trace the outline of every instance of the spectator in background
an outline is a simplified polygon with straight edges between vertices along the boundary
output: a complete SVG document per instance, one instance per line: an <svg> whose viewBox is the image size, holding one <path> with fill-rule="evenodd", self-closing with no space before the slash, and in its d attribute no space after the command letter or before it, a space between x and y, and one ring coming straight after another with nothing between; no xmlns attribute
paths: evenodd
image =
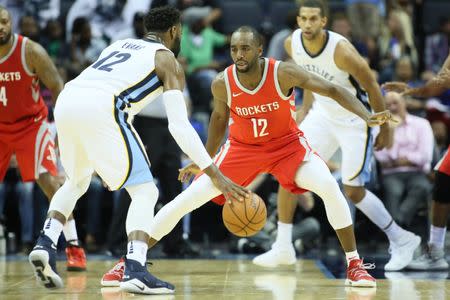
<svg viewBox="0 0 450 300"><path fill-rule="evenodd" d="M286 17L286 28L283 29L275 34L271 39L268 48L267 53L267 57L271 57L277 60L282 60L284 61L290 58L286 52L284 46L284 42L287 37L291 35L294 30L298 27L297 21L298 9L289 11Z"/></svg>
<svg viewBox="0 0 450 300"><path fill-rule="evenodd" d="M428 180L428 174L430 171L433 152L433 133L429 122L425 119L411 115L407 112L405 100L401 94L393 92L386 93L387 106L393 115L397 115L401 122L395 127L394 132L393 146L389 149L384 149L375 153L376 158L380 163L383 176L383 185L385 204L396 222L405 226L410 225L419 207L429 197L431 189L431 184Z"/></svg>
<svg viewBox="0 0 450 300"><path fill-rule="evenodd" d="M144 37L145 33L144 19L145 13L141 12L136 12L133 18L133 23L131 28L126 28L123 30L119 32L113 37L112 42L123 39L130 38L140 39Z"/></svg>
<svg viewBox="0 0 450 300"><path fill-rule="evenodd" d="M20 34L29 38L34 41L39 43L40 41L40 29L38 24L34 17L26 15L27 16L22 16L19 21L19 28Z"/></svg>
<svg viewBox="0 0 450 300"><path fill-rule="evenodd" d="M431 124L435 141L435 147L436 153L439 158L443 156L448 147L449 143L449 135L448 128L444 122L437 120L438 121L433 121Z"/></svg>
<svg viewBox="0 0 450 300"><path fill-rule="evenodd" d="M61 24L59 20L54 19L48 21L45 28L42 43L44 47L47 51L49 55L57 64L61 64L67 57L68 47L63 37L63 29Z"/></svg>
<svg viewBox="0 0 450 300"><path fill-rule="evenodd" d="M383 4L384 0L346 0L345 2L347 6L347 13L349 17L352 27L354 36L357 40L363 41L367 38L375 39L379 36L381 21L380 8Z"/></svg>
<svg viewBox="0 0 450 300"><path fill-rule="evenodd" d="M184 65L187 76L187 81L193 103L193 113L199 112L210 113L210 105L212 98L210 86L212 82L219 70L223 69L223 64L214 59L214 48L226 45L229 39L227 36L217 32L207 23L207 19L211 12L211 7L191 7L184 11L183 18L183 34L181 40L181 49L179 57L181 63Z"/></svg>
<svg viewBox="0 0 450 300"><path fill-rule="evenodd" d="M368 58L368 50L367 45L359 40L354 38L353 34L353 30L349 18L344 13L338 13L333 15L331 23L331 30L342 35L350 41L362 57Z"/></svg>
<svg viewBox="0 0 450 300"><path fill-rule="evenodd" d="M88 19L83 17L78 17L74 22L72 32L72 39L70 47L71 65L71 72L73 73L71 77L74 77L80 73L84 69L96 60L102 51L107 45L103 39L94 37L92 36L90 23Z"/></svg>
<svg viewBox="0 0 450 300"><path fill-rule="evenodd" d="M395 62L405 55L410 57L415 70L418 65L418 58L416 49L414 43L414 39L411 19L410 18L407 13L402 10L397 9L391 11L388 16L387 27L379 40L380 46L380 55L382 60L380 64L381 70L383 70L380 75L381 82L392 80Z"/></svg>
<svg viewBox="0 0 450 300"><path fill-rule="evenodd" d="M92 26L92 36L96 38L103 38L109 41L114 37L116 33L124 29L132 26L133 19L136 12L144 11L145 13L149 8L152 0L104 0L100 1L86 0L76 0L71 7L68 13L66 21L66 38L69 43L72 39L71 35L73 30L74 21L79 18L82 17L88 18Z"/></svg>
<svg viewBox="0 0 450 300"><path fill-rule="evenodd" d="M446 17L441 20L440 25L439 31L436 33L426 37L425 54L425 65L426 71L432 72L433 74L437 74L444 62L447 57L450 50L450 17Z"/></svg>

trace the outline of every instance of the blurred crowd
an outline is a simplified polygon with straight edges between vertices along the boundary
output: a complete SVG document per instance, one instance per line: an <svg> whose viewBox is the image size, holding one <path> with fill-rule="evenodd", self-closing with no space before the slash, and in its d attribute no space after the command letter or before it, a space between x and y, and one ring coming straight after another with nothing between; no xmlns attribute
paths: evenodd
<svg viewBox="0 0 450 300"><path fill-rule="evenodd" d="M123 38L142 38L145 33L143 17L150 8L162 5L174 5L183 11L183 32L179 60L185 70L187 81L185 95L192 123L202 139L206 141L212 99L210 85L215 76L231 62L227 47L231 32L242 24L256 27L265 37L265 55L283 60L289 59L283 48L284 41L297 27L298 2L291 0L17 0L0 0L12 14L15 32L26 36L42 45L54 61L62 78L67 83L93 62L107 45ZM389 81L401 81L413 86L422 84L438 72L450 50L450 2L443 0L328 0L328 28L346 37L369 63L380 84ZM428 209L433 181L432 167L447 148L449 141L450 115L450 90L435 98L425 99L406 97L391 92L385 95L387 106L400 120L394 124L394 137L392 147L376 153L370 189L380 196L397 223L424 237L428 227ZM104 188L100 178L94 176L89 190L74 210L80 237L88 252L107 251L112 254L119 253L126 243L125 222L129 201L125 192L111 192ZM0 221L6 229L9 253L28 253L44 221L48 203L41 191L32 183L21 183L14 158L4 183L0 184ZM155 103L136 117L136 128L148 148L152 169L161 190L159 203L167 203L184 188L177 180L177 171L187 160L164 129L167 123L162 104ZM165 239L163 250L167 255L198 255L190 240L204 244L227 241L231 238L222 226L220 208L210 204L185 217L174 232ZM327 222L321 202L313 195L307 194L299 197L299 209L294 235L296 250L302 253L318 247L320 243L334 236ZM276 228L276 200L277 183L269 176L261 176L253 185L253 189L268 202L269 216L266 228L254 238L238 240L234 238L228 250L238 252L262 252L270 247ZM363 237L376 230L360 214L355 215L357 238L369 244L375 240ZM339 153L329 164L339 180ZM51 95L44 87L41 92L48 101ZM301 105L301 91L297 96L297 104ZM62 168L60 181L65 179ZM51 103L47 101L51 113Z"/></svg>

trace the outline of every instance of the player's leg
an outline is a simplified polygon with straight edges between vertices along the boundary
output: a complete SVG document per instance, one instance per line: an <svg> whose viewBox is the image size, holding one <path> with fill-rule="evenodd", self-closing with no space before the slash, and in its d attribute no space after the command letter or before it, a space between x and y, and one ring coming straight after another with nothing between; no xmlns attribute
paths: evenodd
<svg viewBox="0 0 450 300"><path fill-rule="evenodd" d="M294 247L292 243L292 236L293 220L297 204L294 200L296 196L285 189L280 185L278 190L277 201L277 211L278 215L277 232L276 240L271 249L267 252L257 256L253 259L253 263L266 267L275 267L281 264L293 264L296 260ZM308 142L312 149L318 153L323 159L327 160L337 151L338 144L331 131L332 127L327 120L311 112L300 125L300 129L303 131Z"/></svg>
<svg viewBox="0 0 450 300"><path fill-rule="evenodd" d="M11 158L13 154L13 149L12 149L5 143L0 140L0 183L3 182L5 176L10 164Z"/></svg>
<svg viewBox="0 0 450 300"><path fill-rule="evenodd" d="M450 214L450 176L446 173L442 172L436 169L435 184L433 194L433 199L431 207L431 224L427 252L418 258L412 261L408 266L409 269L425 271L429 271L433 270L440 271L449 269L449 265L445 258L445 253L444 249L448 218ZM446 154L444 158L448 159Z"/></svg>
<svg viewBox="0 0 450 300"><path fill-rule="evenodd" d="M47 197L50 202L61 185L56 176L58 175L57 166L57 159L55 151L54 141L50 130L49 125L46 121L42 121L39 126L21 139L21 147L17 150L16 155L21 175L24 180L33 180L37 177L36 182ZM68 247L66 247L67 261L67 269L75 271L84 271L86 268L86 259L84 251L79 245L75 222L71 213L63 228L64 235L68 243Z"/></svg>
<svg viewBox="0 0 450 300"><path fill-rule="evenodd" d="M86 151L81 143L79 132L83 130L76 117L76 113L71 109L67 109L64 105L64 100L60 95L59 104L55 111L56 124L59 137L59 144L61 156L61 160L67 176L67 180L55 193L50 203L48 214L43 227L43 230L33 250L29 256L29 260L34 269L36 277L40 284L48 288L59 288L63 286L62 281L56 271L56 244L66 222L73 210L78 199L85 193L88 188L93 170L88 158Z"/></svg>
<svg viewBox="0 0 450 300"><path fill-rule="evenodd" d="M335 231L346 255L348 266L346 283L355 286L375 286L375 281L365 270L366 267L359 258L357 250L352 221L349 208L345 198L340 190L339 186L326 165L317 155L312 155L309 161L304 162L299 168L295 176L295 183L300 187L311 191L317 194L324 202L326 212L328 220Z"/></svg>
<svg viewBox="0 0 450 300"><path fill-rule="evenodd" d="M391 258L384 268L388 271L394 271L404 269L412 259L414 251L420 244L421 240L419 236L403 229L397 224L380 199L370 191L366 189L364 185L370 179L373 142L372 131L362 121L358 120L347 126L343 125L337 138L339 142L342 152L342 179L344 186L344 191L348 199L352 201L358 209L362 211L372 222L385 232L390 242Z"/></svg>
<svg viewBox="0 0 450 300"><path fill-rule="evenodd" d="M187 189L167 204L153 218L153 211L158 195L158 190L154 184L148 188L132 186L127 188L132 200L128 213L127 220L128 246L128 251L125 260L125 268L123 280L120 284L121 289L128 292L150 294L160 294L173 293L175 289L173 285L158 279L146 271L145 263L149 240L153 241L153 244L169 233L184 215L201 206L216 196L221 192L215 188L208 176L203 175L197 180Z"/></svg>

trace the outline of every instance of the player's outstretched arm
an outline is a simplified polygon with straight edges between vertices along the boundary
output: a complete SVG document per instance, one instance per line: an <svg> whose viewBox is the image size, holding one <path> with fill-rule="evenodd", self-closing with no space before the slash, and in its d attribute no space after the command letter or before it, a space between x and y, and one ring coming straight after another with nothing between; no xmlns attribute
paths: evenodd
<svg viewBox="0 0 450 300"><path fill-rule="evenodd" d="M51 91L52 95L53 103L56 103L57 98L59 94L63 88L64 84L62 79L57 71L56 67L44 48L40 45L28 39L26 46L25 52L26 62L29 69L36 74L40 81Z"/></svg>
<svg viewBox="0 0 450 300"><path fill-rule="evenodd" d="M392 91L402 93L406 95L421 97L430 97L438 95L442 93L447 89L450 89L450 53L441 69L437 75L431 79L423 86L415 88L409 87L406 83L400 82L387 82L381 86L387 91Z"/></svg>
<svg viewBox="0 0 450 300"><path fill-rule="evenodd" d="M294 87L298 87L310 90L314 92L334 99L343 107L357 115L367 122L369 126L375 126L380 125L391 119L390 111L385 111L372 115L358 99L345 89L329 82L313 74L306 71L296 64L282 62L278 70L278 80L283 91L286 91Z"/></svg>
<svg viewBox="0 0 450 300"><path fill-rule="evenodd" d="M188 119L187 111L182 92L185 85L184 71L171 52L162 50L156 52L155 59L155 71L158 77L162 81L164 90L163 97L163 101L166 109L169 125L169 130L177 143L180 147L211 179L213 183L223 194L228 201L235 200L241 201L250 194L245 188L235 184L222 174L218 168L213 164L210 156L204 147L198 135L193 128Z"/></svg>
<svg viewBox="0 0 450 300"><path fill-rule="evenodd" d="M224 78L223 71L216 76L216 77L212 83L211 88L212 93L213 97L213 101L214 107L211 116L208 131L208 136L206 144L206 148L209 154L213 157L217 152L224 138L227 126L228 126L229 115L230 111L227 102L227 93Z"/></svg>

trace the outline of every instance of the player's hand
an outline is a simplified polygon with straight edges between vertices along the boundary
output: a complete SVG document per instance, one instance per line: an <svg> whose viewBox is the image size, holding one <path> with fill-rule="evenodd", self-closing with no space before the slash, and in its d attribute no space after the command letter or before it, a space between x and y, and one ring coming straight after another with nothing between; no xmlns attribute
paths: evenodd
<svg viewBox="0 0 450 300"><path fill-rule="evenodd" d="M389 126L389 125L385 123L380 127L380 131L375 140L375 142L374 147L376 151L380 151L384 148L390 148L392 145L393 136L392 134L392 130Z"/></svg>
<svg viewBox="0 0 450 300"><path fill-rule="evenodd" d="M366 121L367 125L370 127L380 126L381 125L389 121L392 121L396 123L398 122L397 120L393 118L393 116L389 110L384 110L386 111L379 112L371 115Z"/></svg>
<svg viewBox="0 0 450 300"><path fill-rule="evenodd" d="M385 82L381 87L387 92L391 92L406 93L410 88L406 83L402 82Z"/></svg>
<svg viewBox="0 0 450 300"><path fill-rule="evenodd" d="M178 180L184 183L187 182L188 182L193 178L191 177L195 176L201 172L200 168L194 163L191 163L181 169L179 169L179 173Z"/></svg>
<svg viewBox="0 0 450 300"><path fill-rule="evenodd" d="M232 182L230 179L223 175L217 167L213 163L209 167L204 170L205 174L207 174L211 179L214 185L221 191L225 198L227 202L231 204L233 200L241 202L250 197L252 193L245 188Z"/></svg>

